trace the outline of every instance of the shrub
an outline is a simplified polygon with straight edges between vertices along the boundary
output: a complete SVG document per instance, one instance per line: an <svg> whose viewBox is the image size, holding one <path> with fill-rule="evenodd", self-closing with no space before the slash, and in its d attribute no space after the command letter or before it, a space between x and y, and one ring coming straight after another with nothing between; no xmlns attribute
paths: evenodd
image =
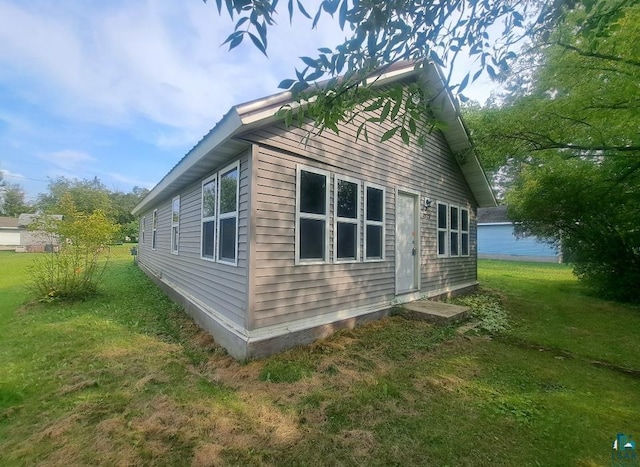
<svg viewBox="0 0 640 467"><path fill-rule="evenodd" d="M96 210L90 215L77 211L71 197L64 194L57 208L63 216L62 220L57 220L49 216L42 216L38 222L34 223L32 228L41 230L58 239L60 245L52 251L36 257L31 267L31 278L30 287L37 297L43 300L66 299L82 299L95 293L98 288L98 283L106 268L109 258L109 244L118 230L117 225L110 221L102 210Z"/></svg>

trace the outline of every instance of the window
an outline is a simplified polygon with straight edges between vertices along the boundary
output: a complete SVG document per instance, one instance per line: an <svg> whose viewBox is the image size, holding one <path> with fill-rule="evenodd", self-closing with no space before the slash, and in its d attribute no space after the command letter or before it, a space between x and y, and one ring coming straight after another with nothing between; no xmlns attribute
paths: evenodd
<svg viewBox="0 0 640 467"><path fill-rule="evenodd" d="M371 185L365 183L365 197L364 201L365 205L364 257L365 261L378 260L384 260L385 250L384 252L385 238L384 224L385 218L385 192L384 188Z"/></svg>
<svg viewBox="0 0 640 467"><path fill-rule="evenodd" d="M237 264L238 214L238 195L239 163L237 162L222 170L219 175L218 212L218 261L228 263Z"/></svg>
<svg viewBox="0 0 640 467"><path fill-rule="evenodd" d="M145 244L145 232L146 220L146 216L143 216L141 220L140 235L141 244Z"/></svg>
<svg viewBox="0 0 640 467"><path fill-rule="evenodd" d="M157 233L157 220L158 222L157 215L157 209L153 211L152 224L152 249L156 249Z"/></svg>
<svg viewBox="0 0 640 467"><path fill-rule="evenodd" d="M202 224L201 247L201 254L202 258L215 260L215 222L217 190L217 175L213 175L202 182L202 196L201 219Z"/></svg>
<svg viewBox="0 0 640 467"><path fill-rule="evenodd" d="M437 205L437 228L438 232L437 237L437 256L447 256L448 217L448 207L446 204L438 202Z"/></svg>
<svg viewBox="0 0 640 467"><path fill-rule="evenodd" d="M458 206L450 205L438 202L437 207L437 226L438 230L437 245L437 252L439 257L444 257L469 256L469 221L469 210Z"/></svg>
<svg viewBox="0 0 640 467"><path fill-rule="evenodd" d="M459 208L455 206L450 206L450 216L449 223L450 227L449 231L450 235L450 256L459 256Z"/></svg>
<svg viewBox="0 0 640 467"><path fill-rule="evenodd" d="M178 254L179 236L179 230L180 208L180 196L173 197L172 204L171 231L171 252L174 254Z"/></svg>
<svg viewBox="0 0 640 467"><path fill-rule="evenodd" d="M467 209L461 208L460 211L461 218L460 225L461 240L460 251L461 256L469 256L469 212Z"/></svg>
<svg viewBox="0 0 640 467"><path fill-rule="evenodd" d="M327 256L329 207L328 172L298 165L297 170L296 197L296 243L295 247L296 257L296 263L305 262L327 262Z"/></svg>
<svg viewBox="0 0 640 467"><path fill-rule="evenodd" d="M334 196L335 208L334 240L335 238L334 257L336 261L358 261L360 258L360 205L359 201L360 197L360 182L346 177L336 176L334 187L335 191Z"/></svg>

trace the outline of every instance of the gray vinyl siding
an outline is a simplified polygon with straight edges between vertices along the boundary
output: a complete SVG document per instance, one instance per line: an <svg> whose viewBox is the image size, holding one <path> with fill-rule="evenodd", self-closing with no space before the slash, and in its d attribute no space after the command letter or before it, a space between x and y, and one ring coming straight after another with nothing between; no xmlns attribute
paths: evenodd
<svg viewBox="0 0 640 467"><path fill-rule="evenodd" d="M420 202L427 196L434 201L428 211L420 207L421 241L421 293L427 293L476 281L475 238L475 203L456 161L440 133L433 133L425 148L404 145L398 136L379 144L380 137L388 127L372 126L369 130L369 144L363 140L355 141L355 126L341 127L340 136L326 130L320 138L310 140L306 146L302 142L305 130L274 125L259 130L243 137L260 145L256 166L256 191L254 199L256 212L256 244L253 321L256 328L312 317L321 314L389 303L395 298L395 205L396 189L407 189L420 192ZM364 184L371 183L386 187L385 262L333 263L333 189L335 175L351 177L362 181L359 203L361 212ZM330 171L329 264L295 265L295 227L296 163ZM470 210L470 257L436 258L436 201L448 202ZM360 230L361 234L360 247L363 252L363 224L361 215Z"/></svg>
<svg viewBox="0 0 640 467"><path fill-rule="evenodd" d="M145 234L145 243L139 245L138 261L155 275L172 283L181 294L193 297L209 306L227 318L244 327L247 307L247 256L248 234L249 192L250 181L248 156L245 152L240 159L238 221L238 266L219 263L201 258L201 212L202 180L224 168L227 164L212 170L210 174L178 193L173 193L157 206L158 211L157 250L151 250L153 208L140 215L146 217ZM180 194L179 250L177 255L170 252L171 214L171 199Z"/></svg>

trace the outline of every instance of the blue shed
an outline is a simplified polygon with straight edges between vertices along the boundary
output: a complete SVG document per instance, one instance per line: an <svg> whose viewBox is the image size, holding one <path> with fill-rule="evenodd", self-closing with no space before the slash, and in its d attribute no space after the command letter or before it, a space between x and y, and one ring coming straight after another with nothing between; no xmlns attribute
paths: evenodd
<svg viewBox="0 0 640 467"><path fill-rule="evenodd" d="M558 248L533 236L516 235L514 228L514 222L507 217L507 206L501 206L478 209L478 258L491 259L498 259L520 261L555 262L562 262L562 255Z"/></svg>

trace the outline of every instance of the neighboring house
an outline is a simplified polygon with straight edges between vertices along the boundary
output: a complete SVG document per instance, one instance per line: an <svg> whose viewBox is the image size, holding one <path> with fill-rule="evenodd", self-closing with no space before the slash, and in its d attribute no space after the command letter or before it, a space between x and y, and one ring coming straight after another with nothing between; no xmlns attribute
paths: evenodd
<svg viewBox="0 0 640 467"><path fill-rule="evenodd" d="M499 259L519 261L554 262L562 262L562 256L557 248L533 236L525 236L515 233L514 224L507 216L507 206L506 205L478 209L478 257L488 259Z"/></svg>
<svg viewBox="0 0 640 467"><path fill-rule="evenodd" d="M21 233L22 229L19 227L18 218L10 217L0 217L0 250L14 250L21 245Z"/></svg>
<svg viewBox="0 0 640 467"><path fill-rule="evenodd" d="M407 63L390 68L377 78L377 85L421 80L431 94L431 111L447 125L431 134L425 146L405 145L397 135L381 144L381 135L391 126L386 122L369 128L369 142L355 138L355 124L342 125L339 136L329 130L304 142L305 128L287 127L276 118L276 111L291 101L291 93L285 92L236 106L184 157L132 211L140 217L139 266L175 300L233 356L240 359L263 356L328 335L335 330L386 315L394 304L470 290L477 285L476 252L476 206L495 206L495 200L485 174L473 152L456 105L444 86L442 75L434 65L420 71ZM465 159L453 156L467 151Z"/></svg>
<svg viewBox="0 0 640 467"><path fill-rule="evenodd" d="M39 216L35 214L21 214L18 218L8 217L0 217L0 250L12 250L24 252L39 252L47 250L48 246L53 246L57 244L57 238L45 232L29 230L29 225L33 223ZM51 215L50 217L58 220L62 219L62 215Z"/></svg>

